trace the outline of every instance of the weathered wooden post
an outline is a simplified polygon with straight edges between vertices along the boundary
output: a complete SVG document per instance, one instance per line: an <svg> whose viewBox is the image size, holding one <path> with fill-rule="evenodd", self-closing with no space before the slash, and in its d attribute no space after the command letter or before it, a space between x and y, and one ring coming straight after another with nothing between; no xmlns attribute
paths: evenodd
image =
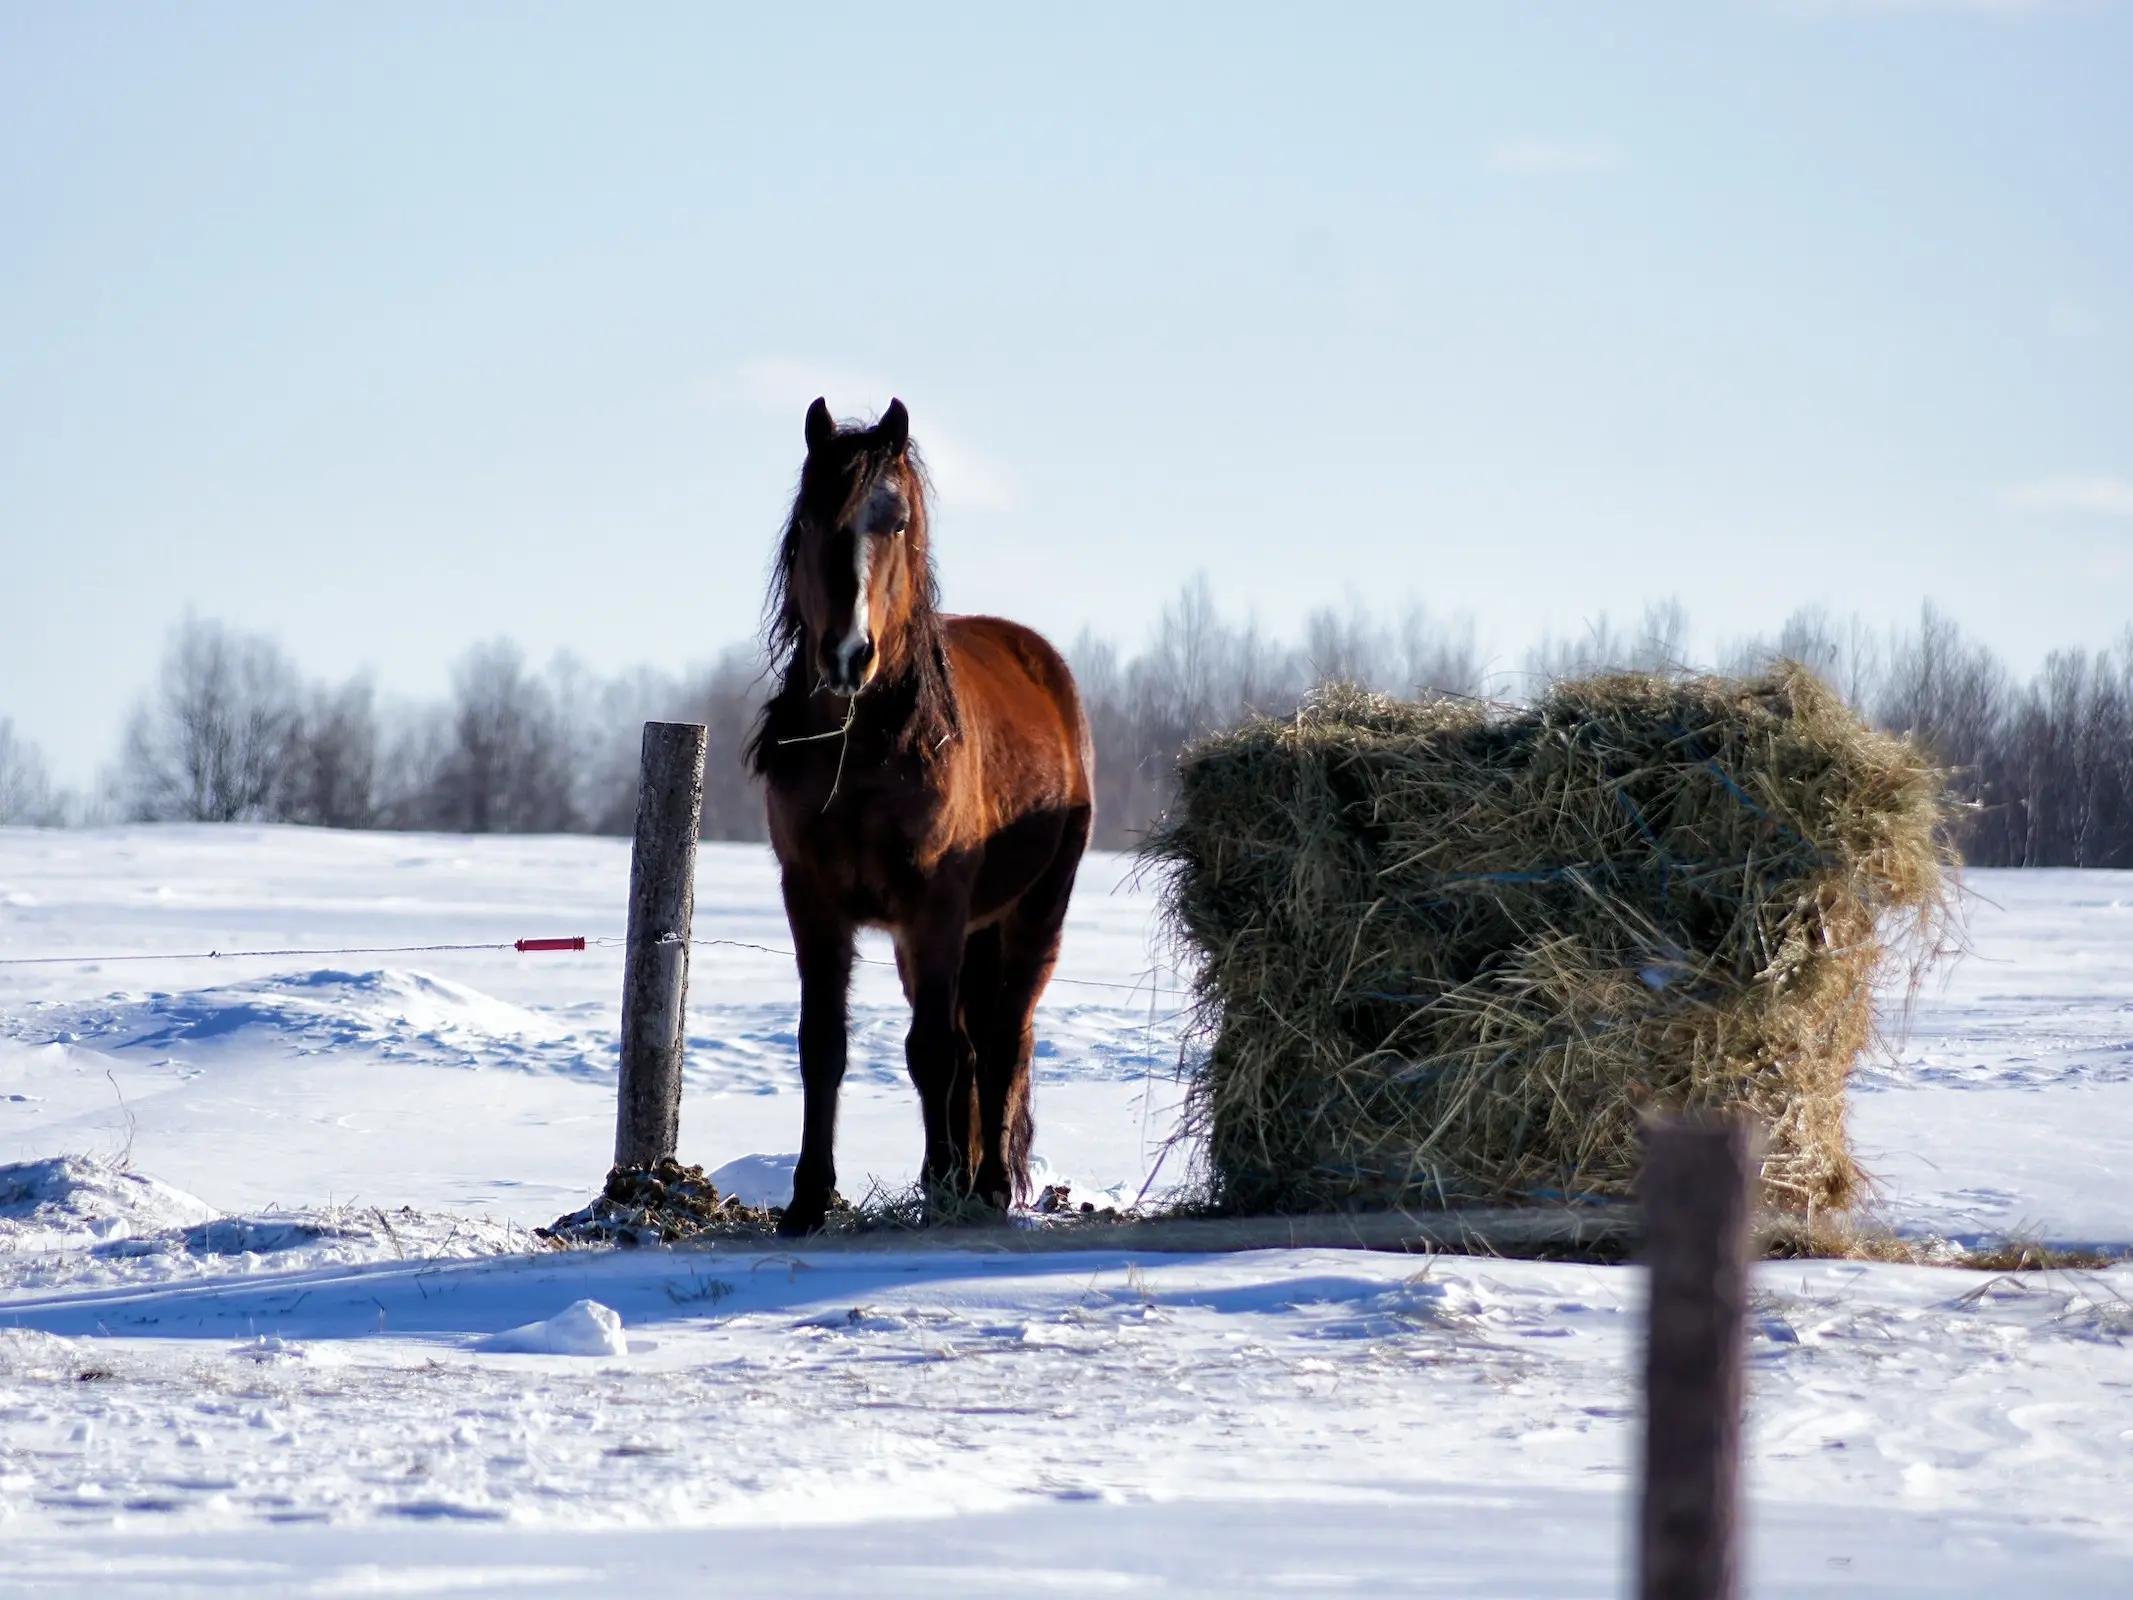
<svg viewBox="0 0 2133 1600"><path fill-rule="evenodd" d="M1745 1120L1659 1122L1648 1128L1640 1187L1650 1288L1645 1384L1645 1430L1639 1536L1639 1593L1643 1600L1733 1600L1739 1589L1738 1482L1743 1399L1743 1346L1750 1252L1752 1133Z"/></svg>
<svg viewBox="0 0 2133 1600"><path fill-rule="evenodd" d="M702 724L647 722L643 730L640 783L632 858L623 989L616 1166L648 1166L677 1150L685 1034L685 1011L697 846L703 795L706 729Z"/></svg>

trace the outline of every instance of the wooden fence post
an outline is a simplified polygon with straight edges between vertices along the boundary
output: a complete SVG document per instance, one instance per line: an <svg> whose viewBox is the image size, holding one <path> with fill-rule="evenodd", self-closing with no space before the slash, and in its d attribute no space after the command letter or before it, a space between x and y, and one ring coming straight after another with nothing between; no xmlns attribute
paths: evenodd
<svg viewBox="0 0 2133 1600"><path fill-rule="evenodd" d="M643 730L640 783L632 857L624 977L615 1165L643 1167L677 1151L685 1035L685 1011L696 857L702 805L707 730L702 724L647 722Z"/></svg>
<svg viewBox="0 0 2133 1600"><path fill-rule="evenodd" d="M1743 1397L1743 1348L1751 1237L1753 1141L1744 1119L1657 1122L1648 1129L1640 1187L1650 1288L1645 1380L1643 1477L1639 1530L1639 1593L1643 1600L1734 1600L1739 1590L1739 1466Z"/></svg>

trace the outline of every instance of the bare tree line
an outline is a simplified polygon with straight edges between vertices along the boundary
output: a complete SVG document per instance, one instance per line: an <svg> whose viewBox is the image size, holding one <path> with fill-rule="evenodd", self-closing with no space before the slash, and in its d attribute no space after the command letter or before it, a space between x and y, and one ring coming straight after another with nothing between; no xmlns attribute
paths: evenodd
<svg viewBox="0 0 2133 1600"><path fill-rule="evenodd" d="M1884 634L1855 616L1839 618L1815 606L1794 611L1774 637L1735 640L1716 652L1716 669L1741 675L1785 657L1806 664L1879 728L1916 735L1946 765L1963 810L1956 832L1965 860L1980 866L2133 867L2133 627L2115 651L2055 651L2032 681L2020 684L1997 657L1929 603L1915 628ZM1203 580L1196 580L1164 609L1141 654L1124 661L1110 641L1085 632L1071 653L1097 739L1100 844L1131 844L1168 802L1175 755L1185 742L1253 713L1287 715L1315 683L1337 679L1400 695L1450 694L1518 701L1555 680L1614 670L1667 673L1695 671L1688 614L1677 600L1649 606L1634 626L1619 627L1603 615L1576 634L1543 637L1515 672L1496 668L1482 656L1470 620L1443 621L1416 607L1383 622L1361 607L1313 612L1296 647L1281 647L1251 623L1222 618Z"/></svg>
<svg viewBox="0 0 2133 1600"><path fill-rule="evenodd" d="M1919 735L1954 770L1955 789L1971 808L1960 838L1966 859L1978 865L2133 867L2133 628L2114 651L2055 651L2030 683L2018 684L1987 647L1965 638L1956 624L1928 605L1918 630L1897 642L1882 673L1871 709L1878 724Z"/></svg>
<svg viewBox="0 0 2133 1600"><path fill-rule="evenodd" d="M1249 619L1237 624L1222 617L1205 576L1194 578L1162 609L1140 654L1124 659L1113 642L1085 629L1068 653L1089 715L1096 749L1098 846L1124 848L1145 834L1170 799L1176 755L1187 742L1256 714L1287 714L1317 682L1347 681L1398 694L1480 694L1488 676L1470 619L1441 622L1417 605L1384 622L1360 605L1315 611L1306 620L1301 644L1284 646Z"/></svg>
<svg viewBox="0 0 2133 1600"><path fill-rule="evenodd" d="M54 788L37 746L18 737L11 718L0 718L0 824L39 826L58 826L68 820L69 798Z"/></svg>
<svg viewBox="0 0 2133 1600"><path fill-rule="evenodd" d="M709 838L756 839L764 835L760 801L738 763L737 750L759 693L753 649L738 646L704 669L679 677L643 669L603 681L566 656L536 671L509 640L477 644L460 657L441 703L384 705L361 675L341 684L306 683L273 640L190 618L174 631L155 684L130 716L108 797L114 813L131 821L241 821L477 833L627 833L633 825L640 725L655 718L704 721L723 757L707 775L704 821Z"/></svg>
<svg viewBox="0 0 2133 1600"><path fill-rule="evenodd" d="M133 710L101 805L88 808L52 786L38 752L0 718L0 822L51 825L100 813L135 820L249 821L434 831L628 833L633 821L640 724L658 718L705 721L711 732L703 831L712 839L761 840L762 804L738 753L764 687L757 647L737 644L708 666L680 676L644 669L603 680L566 656L537 671L508 640L475 645L458 661L447 696L432 704L384 704L364 676L338 684L307 682L273 640L190 618L173 632L154 685ZM2116 651L2058 651L2028 684L1930 604L1915 627L1886 633L1812 607L1795 612L1774 637L1737 640L1714 653L1720 671L1747 672L1781 655L1808 664L1876 725L1921 737L1949 767L1966 808L1959 843L1974 865L2133 867L2133 629ZM1100 845L1130 846L1167 804L1179 748L1248 714L1289 714L1315 684L1338 679L1401 695L1447 694L1517 700L1555 679L1605 670L1692 671L1690 619L1677 601L1653 605L1630 627L1600 617L1574 634L1543 637L1514 672L1485 657L1470 619L1437 617L1417 605L1383 617L1359 603L1312 612L1294 644L1222 613L1204 577L1165 604L1138 653L1086 629L1070 650L1097 746Z"/></svg>
<svg viewBox="0 0 2133 1600"><path fill-rule="evenodd" d="M1739 641L1719 655L1720 670L1740 674L1780 657L1800 661L1826 680L1875 726L1917 737L1949 771L1951 788L1963 805L1956 838L1966 861L1977 866L2133 868L2133 626L2113 651L2054 651L2031 681L2022 684L1985 644L1966 637L1958 624L1928 601L1915 628L1880 635L1856 616L1840 619L1817 607L1795 611L1775 638ZM1678 669L1686 622L1677 604L1647 611L1640 659L1570 661L1573 670L1619 664L1650 670Z"/></svg>

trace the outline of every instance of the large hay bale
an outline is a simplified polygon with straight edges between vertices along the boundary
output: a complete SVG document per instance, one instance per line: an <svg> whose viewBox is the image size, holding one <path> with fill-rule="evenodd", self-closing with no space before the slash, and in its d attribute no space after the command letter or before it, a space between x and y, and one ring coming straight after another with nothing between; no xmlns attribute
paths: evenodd
<svg viewBox="0 0 2133 1600"><path fill-rule="evenodd" d="M1845 1135L1843 1090L1851 1063L1873 1035L1872 986L1895 950L1916 959L1936 947L1947 900L1941 777L1912 743L1871 731L1809 671L1783 664L1753 680L1616 675L1560 684L1533 708L1508 710L1461 699L1404 703L1342 687L1322 692L1292 719L1259 721L1199 743L1183 755L1178 800L1144 851L1166 869L1171 928L1198 959L1197 1015L1207 1049L1190 1086L1191 1124L1203 1137L1215 1204L1242 1211L1628 1196L1637 1168L1637 1123L1645 1109L1746 1108L1763 1128L1765 1203L1800 1211L1848 1205L1862 1183Z"/></svg>

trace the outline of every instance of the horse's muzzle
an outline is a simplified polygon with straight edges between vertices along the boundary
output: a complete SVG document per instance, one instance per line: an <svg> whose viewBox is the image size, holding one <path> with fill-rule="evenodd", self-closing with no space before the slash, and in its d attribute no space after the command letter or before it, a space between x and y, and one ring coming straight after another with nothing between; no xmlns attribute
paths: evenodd
<svg viewBox="0 0 2133 1600"><path fill-rule="evenodd" d="M870 675L876 653L872 639L862 639L855 644L839 646L825 652L823 677L825 685L833 692L845 696L855 695L864 687Z"/></svg>

